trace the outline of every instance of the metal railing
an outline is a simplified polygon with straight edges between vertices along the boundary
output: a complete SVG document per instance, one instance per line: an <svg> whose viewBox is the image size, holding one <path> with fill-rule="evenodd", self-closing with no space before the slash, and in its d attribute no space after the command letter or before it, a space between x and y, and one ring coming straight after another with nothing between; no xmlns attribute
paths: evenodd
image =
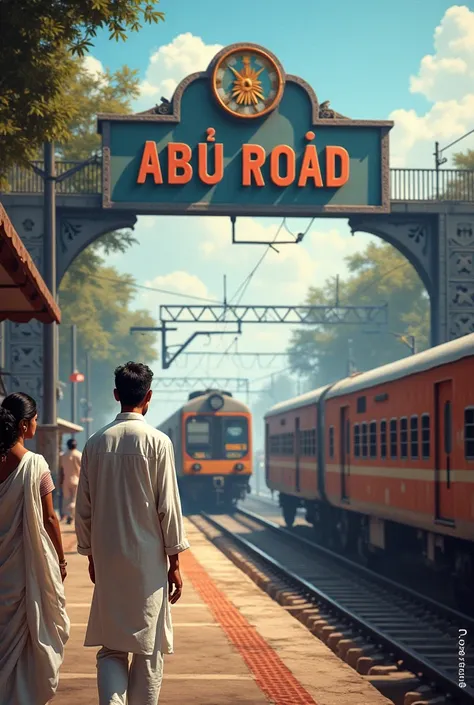
<svg viewBox="0 0 474 705"><path fill-rule="evenodd" d="M410 169L399 168L390 170L390 193L392 201L417 201L430 202L435 201L474 202L474 170L440 169Z"/></svg>
<svg viewBox="0 0 474 705"><path fill-rule="evenodd" d="M63 181L57 183L56 190L57 194L83 195L100 194L102 190L102 163L89 163L82 169ZM9 189L7 193L16 194L37 194L43 192L43 178L30 168L17 166L11 169L8 174ZM76 160L70 161L56 161L56 172L57 176L85 162ZM44 161L34 161L33 164L40 169L44 169Z"/></svg>
<svg viewBox="0 0 474 705"><path fill-rule="evenodd" d="M443 170L427 169L390 168L390 192L392 201L407 201L428 202L439 201L462 202L474 202L474 170L441 169ZM57 184L57 193L75 195L100 194L102 190L102 163L91 163L65 180ZM10 187L8 193L15 194L35 194L43 192L43 179L30 168L26 167L14 167L9 171L8 180ZM57 161L56 166L58 176L82 162L77 161ZM33 163L41 169L43 165L42 160Z"/></svg>

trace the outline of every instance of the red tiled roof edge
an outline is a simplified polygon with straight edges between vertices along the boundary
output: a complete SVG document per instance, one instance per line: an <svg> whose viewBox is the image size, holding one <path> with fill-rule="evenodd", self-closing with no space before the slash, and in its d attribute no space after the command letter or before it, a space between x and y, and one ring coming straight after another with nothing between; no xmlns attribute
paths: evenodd
<svg viewBox="0 0 474 705"><path fill-rule="evenodd" d="M4 208L0 202L0 261L5 265L10 264L9 274L22 290L32 305L31 312L0 312L0 320L10 320L16 322L27 322L33 319L46 323L56 322L61 323L61 312L22 241L12 224Z"/></svg>

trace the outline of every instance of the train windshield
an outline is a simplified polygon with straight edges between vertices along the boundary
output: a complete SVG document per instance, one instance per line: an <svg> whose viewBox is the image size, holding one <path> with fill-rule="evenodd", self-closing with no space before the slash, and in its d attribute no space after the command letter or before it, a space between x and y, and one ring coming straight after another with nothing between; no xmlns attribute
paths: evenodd
<svg viewBox="0 0 474 705"><path fill-rule="evenodd" d="M195 459L240 459L248 453L248 422L245 417L235 416L230 417L213 415L214 416L197 416L189 418L186 423L186 449L188 454Z"/></svg>
<svg viewBox="0 0 474 705"><path fill-rule="evenodd" d="M223 425L224 457L230 459L242 458L248 451L248 425L246 417L230 417L222 419Z"/></svg>
<svg viewBox="0 0 474 705"><path fill-rule="evenodd" d="M190 455L195 458L199 458L208 459L212 457L211 432L211 423L212 419L208 419L201 417L194 417L187 420L187 450Z"/></svg>

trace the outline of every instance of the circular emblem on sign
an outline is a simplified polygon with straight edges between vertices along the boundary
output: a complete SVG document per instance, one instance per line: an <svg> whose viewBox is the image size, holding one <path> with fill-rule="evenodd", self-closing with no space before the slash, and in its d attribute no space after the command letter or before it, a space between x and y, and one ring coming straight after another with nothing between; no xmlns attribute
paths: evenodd
<svg viewBox="0 0 474 705"><path fill-rule="evenodd" d="M265 51L252 47L235 47L221 57L214 68L212 79L213 91L220 105L228 112L236 116L244 118L258 118L268 113L277 106L282 96L284 84L282 73L277 64Z"/></svg>

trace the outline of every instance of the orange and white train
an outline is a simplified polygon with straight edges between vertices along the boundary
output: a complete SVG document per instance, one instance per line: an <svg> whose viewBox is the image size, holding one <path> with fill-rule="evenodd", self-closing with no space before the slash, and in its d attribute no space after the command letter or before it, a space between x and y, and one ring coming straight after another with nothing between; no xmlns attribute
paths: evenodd
<svg viewBox="0 0 474 705"><path fill-rule="evenodd" d="M269 489L280 492L280 502L287 525L293 525L297 506L305 506L309 522L314 524L323 539L344 549L356 548L363 558L376 551L400 552L420 551L429 562L446 567L466 585L474 578L474 333L394 363L350 377L274 406L266 415L266 479Z"/></svg>
<svg viewBox="0 0 474 705"><path fill-rule="evenodd" d="M189 393L188 402L182 406L171 416L160 424L159 429L170 437L174 447L178 484L185 506L199 510L219 507L231 512L238 499L243 499L250 490L249 481L252 474L252 418L249 408L229 393L219 390L206 390Z"/></svg>

